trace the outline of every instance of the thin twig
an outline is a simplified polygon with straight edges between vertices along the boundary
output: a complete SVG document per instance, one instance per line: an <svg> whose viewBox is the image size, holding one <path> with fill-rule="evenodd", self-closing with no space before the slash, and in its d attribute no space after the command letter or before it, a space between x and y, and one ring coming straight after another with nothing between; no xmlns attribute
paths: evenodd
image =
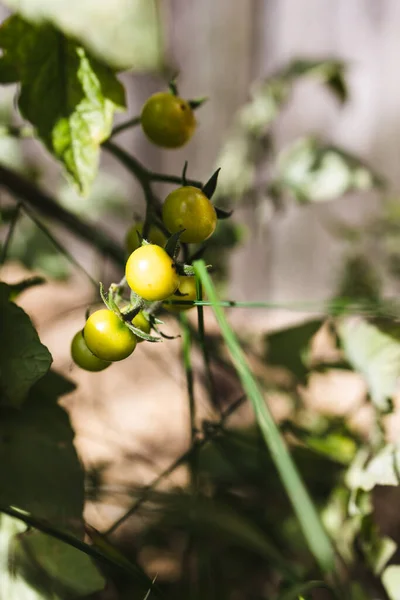
<svg viewBox="0 0 400 600"><path fill-rule="evenodd" d="M98 227L83 221L78 217L63 207L52 197L26 178L4 166L0 164L0 186L7 189L17 197L20 198L43 215L52 220L59 223L75 235L112 259L116 265L123 266L125 263L125 253L121 246L120 246Z"/></svg>
<svg viewBox="0 0 400 600"><path fill-rule="evenodd" d="M98 289L98 283L75 258L65 247L62 243L57 240L54 236L42 222L38 219L30 208L23 203L24 211L27 215L33 222L43 233L51 242L54 246L61 254L65 256L67 260L81 271L88 279L95 288Z"/></svg>
<svg viewBox="0 0 400 600"><path fill-rule="evenodd" d="M0 258L0 266L3 265L6 259L13 236L20 214L22 203L18 202L15 208L15 210L10 223L6 238L3 245L1 249Z"/></svg>

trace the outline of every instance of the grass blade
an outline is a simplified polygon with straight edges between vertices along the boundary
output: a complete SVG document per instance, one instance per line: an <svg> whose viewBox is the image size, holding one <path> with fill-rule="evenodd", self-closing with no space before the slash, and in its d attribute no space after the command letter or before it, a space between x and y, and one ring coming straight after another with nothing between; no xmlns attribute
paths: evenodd
<svg viewBox="0 0 400 600"><path fill-rule="evenodd" d="M297 517L310 550L322 571L326 573L332 572L334 568L335 556L333 547L329 538L323 527L315 507L309 495L279 431L266 404L262 394L245 358L244 354L233 331L227 321L223 310L218 304L218 298L214 286L206 268L204 261L195 261L194 266L196 275L200 280L208 297L211 302L214 313L231 356L233 363L246 393L252 403L259 426Z"/></svg>

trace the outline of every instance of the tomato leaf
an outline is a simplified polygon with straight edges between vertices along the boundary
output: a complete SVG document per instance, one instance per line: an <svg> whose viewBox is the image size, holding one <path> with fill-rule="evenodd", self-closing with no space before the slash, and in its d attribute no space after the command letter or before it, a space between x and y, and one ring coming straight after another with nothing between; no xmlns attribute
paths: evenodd
<svg viewBox="0 0 400 600"><path fill-rule="evenodd" d="M117 69L154 70L162 67L162 45L159 14L156 0L102 0L100 5L99 0L67 0L5 0L4 4L15 10L28 20L38 23L46 22L51 23L66 35L78 40L98 57Z"/></svg>
<svg viewBox="0 0 400 600"><path fill-rule="evenodd" d="M13 548L13 557L14 569L21 572L28 583L29 583L46 597L53 597L54 592L59 598L85 596L101 590L105 587L106 580L101 574L90 557L80 550L62 541L36 530L29 530L14 537Z"/></svg>
<svg viewBox="0 0 400 600"><path fill-rule="evenodd" d="M216 189L219 173L221 169L219 167L213 174L210 178L205 184L202 189L202 191L207 197L207 198L211 199Z"/></svg>
<svg viewBox="0 0 400 600"><path fill-rule="evenodd" d="M97 171L100 145L111 133L114 112L125 107L124 90L112 70L92 57L79 45L66 37L49 24L33 25L16 16L12 16L1 25L0 32L0 46L3 51L3 57L15 67L20 85L18 104L22 115L34 125L37 134L52 154L62 162L67 172L82 194L87 194Z"/></svg>
<svg viewBox="0 0 400 600"><path fill-rule="evenodd" d="M7 506L15 506L60 527L81 533L81 523L84 497L83 472L73 444L74 433L71 427L68 415L58 403L58 398L74 389L73 384L51 370L46 376L33 386L26 401L20 410L9 408L0 408L0 479L3 483L0 487L0 504Z"/></svg>
<svg viewBox="0 0 400 600"><path fill-rule="evenodd" d="M51 355L47 348L40 342L38 335L27 314L19 307L9 300L13 290L4 283L0 283L0 328L1 334L0 357L0 406L20 407L23 403L31 386L45 375L49 369L52 361Z"/></svg>

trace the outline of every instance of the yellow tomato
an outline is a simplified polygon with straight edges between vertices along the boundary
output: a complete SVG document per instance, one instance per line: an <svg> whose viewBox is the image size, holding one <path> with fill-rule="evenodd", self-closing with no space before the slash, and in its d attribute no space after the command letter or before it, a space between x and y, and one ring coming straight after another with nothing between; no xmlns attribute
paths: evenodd
<svg viewBox="0 0 400 600"><path fill-rule="evenodd" d="M180 276L180 280L178 289L180 293L185 295L181 296L176 294L172 295L163 303L163 307L172 312L177 313L188 310L194 306L188 304L184 304L184 302L196 300L196 278L193 276Z"/></svg>
<svg viewBox="0 0 400 600"><path fill-rule="evenodd" d="M131 289L142 298L148 301L159 301L164 300L176 291L179 284L179 278L173 261L166 251L158 246L154 245L146 245L140 247L131 254L126 264L126 280Z"/></svg>

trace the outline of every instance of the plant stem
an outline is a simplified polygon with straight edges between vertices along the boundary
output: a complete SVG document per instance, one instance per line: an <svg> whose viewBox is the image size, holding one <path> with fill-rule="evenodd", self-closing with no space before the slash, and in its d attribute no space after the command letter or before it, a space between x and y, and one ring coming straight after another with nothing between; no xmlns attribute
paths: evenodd
<svg viewBox="0 0 400 600"><path fill-rule="evenodd" d="M180 319L182 331L182 346L183 362L185 370L189 407L190 431L190 441L192 446L195 442L196 428L196 412L194 392L194 388L193 371L191 357L191 335L188 323L187 316L183 313L180 314Z"/></svg>
<svg viewBox="0 0 400 600"><path fill-rule="evenodd" d="M205 369L206 383L208 393L211 404L221 412L220 406L217 399L213 375L211 369L210 357L209 354L205 337L204 313L203 304L197 304L198 328L198 337L203 359L204 369ZM201 281L196 277L196 285L197 301L202 301L202 288Z"/></svg>
<svg viewBox="0 0 400 600"><path fill-rule="evenodd" d="M2 266L6 260L9 249L13 236L20 214L21 206L22 208L22 203L18 202L15 208L15 212L14 213L11 221L9 227L6 238L3 245L1 249L0 258L0 266Z"/></svg>
<svg viewBox="0 0 400 600"><path fill-rule="evenodd" d="M112 130L111 134L109 137L111 138L117 135L130 128L137 127L140 123L140 116L136 116L126 121L125 121L120 124L115 126Z"/></svg>
<svg viewBox="0 0 400 600"><path fill-rule="evenodd" d="M125 262L125 255L124 250L97 226L88 223L83 221L78 217L64 208L53 198L27 179L19 174L0 164L0 186L9 190L13 195L24 200L25 205L28 204L46 217L61 224L76 236L95 247L101 252L109 257L119 266L123 266Z"/></svg>

